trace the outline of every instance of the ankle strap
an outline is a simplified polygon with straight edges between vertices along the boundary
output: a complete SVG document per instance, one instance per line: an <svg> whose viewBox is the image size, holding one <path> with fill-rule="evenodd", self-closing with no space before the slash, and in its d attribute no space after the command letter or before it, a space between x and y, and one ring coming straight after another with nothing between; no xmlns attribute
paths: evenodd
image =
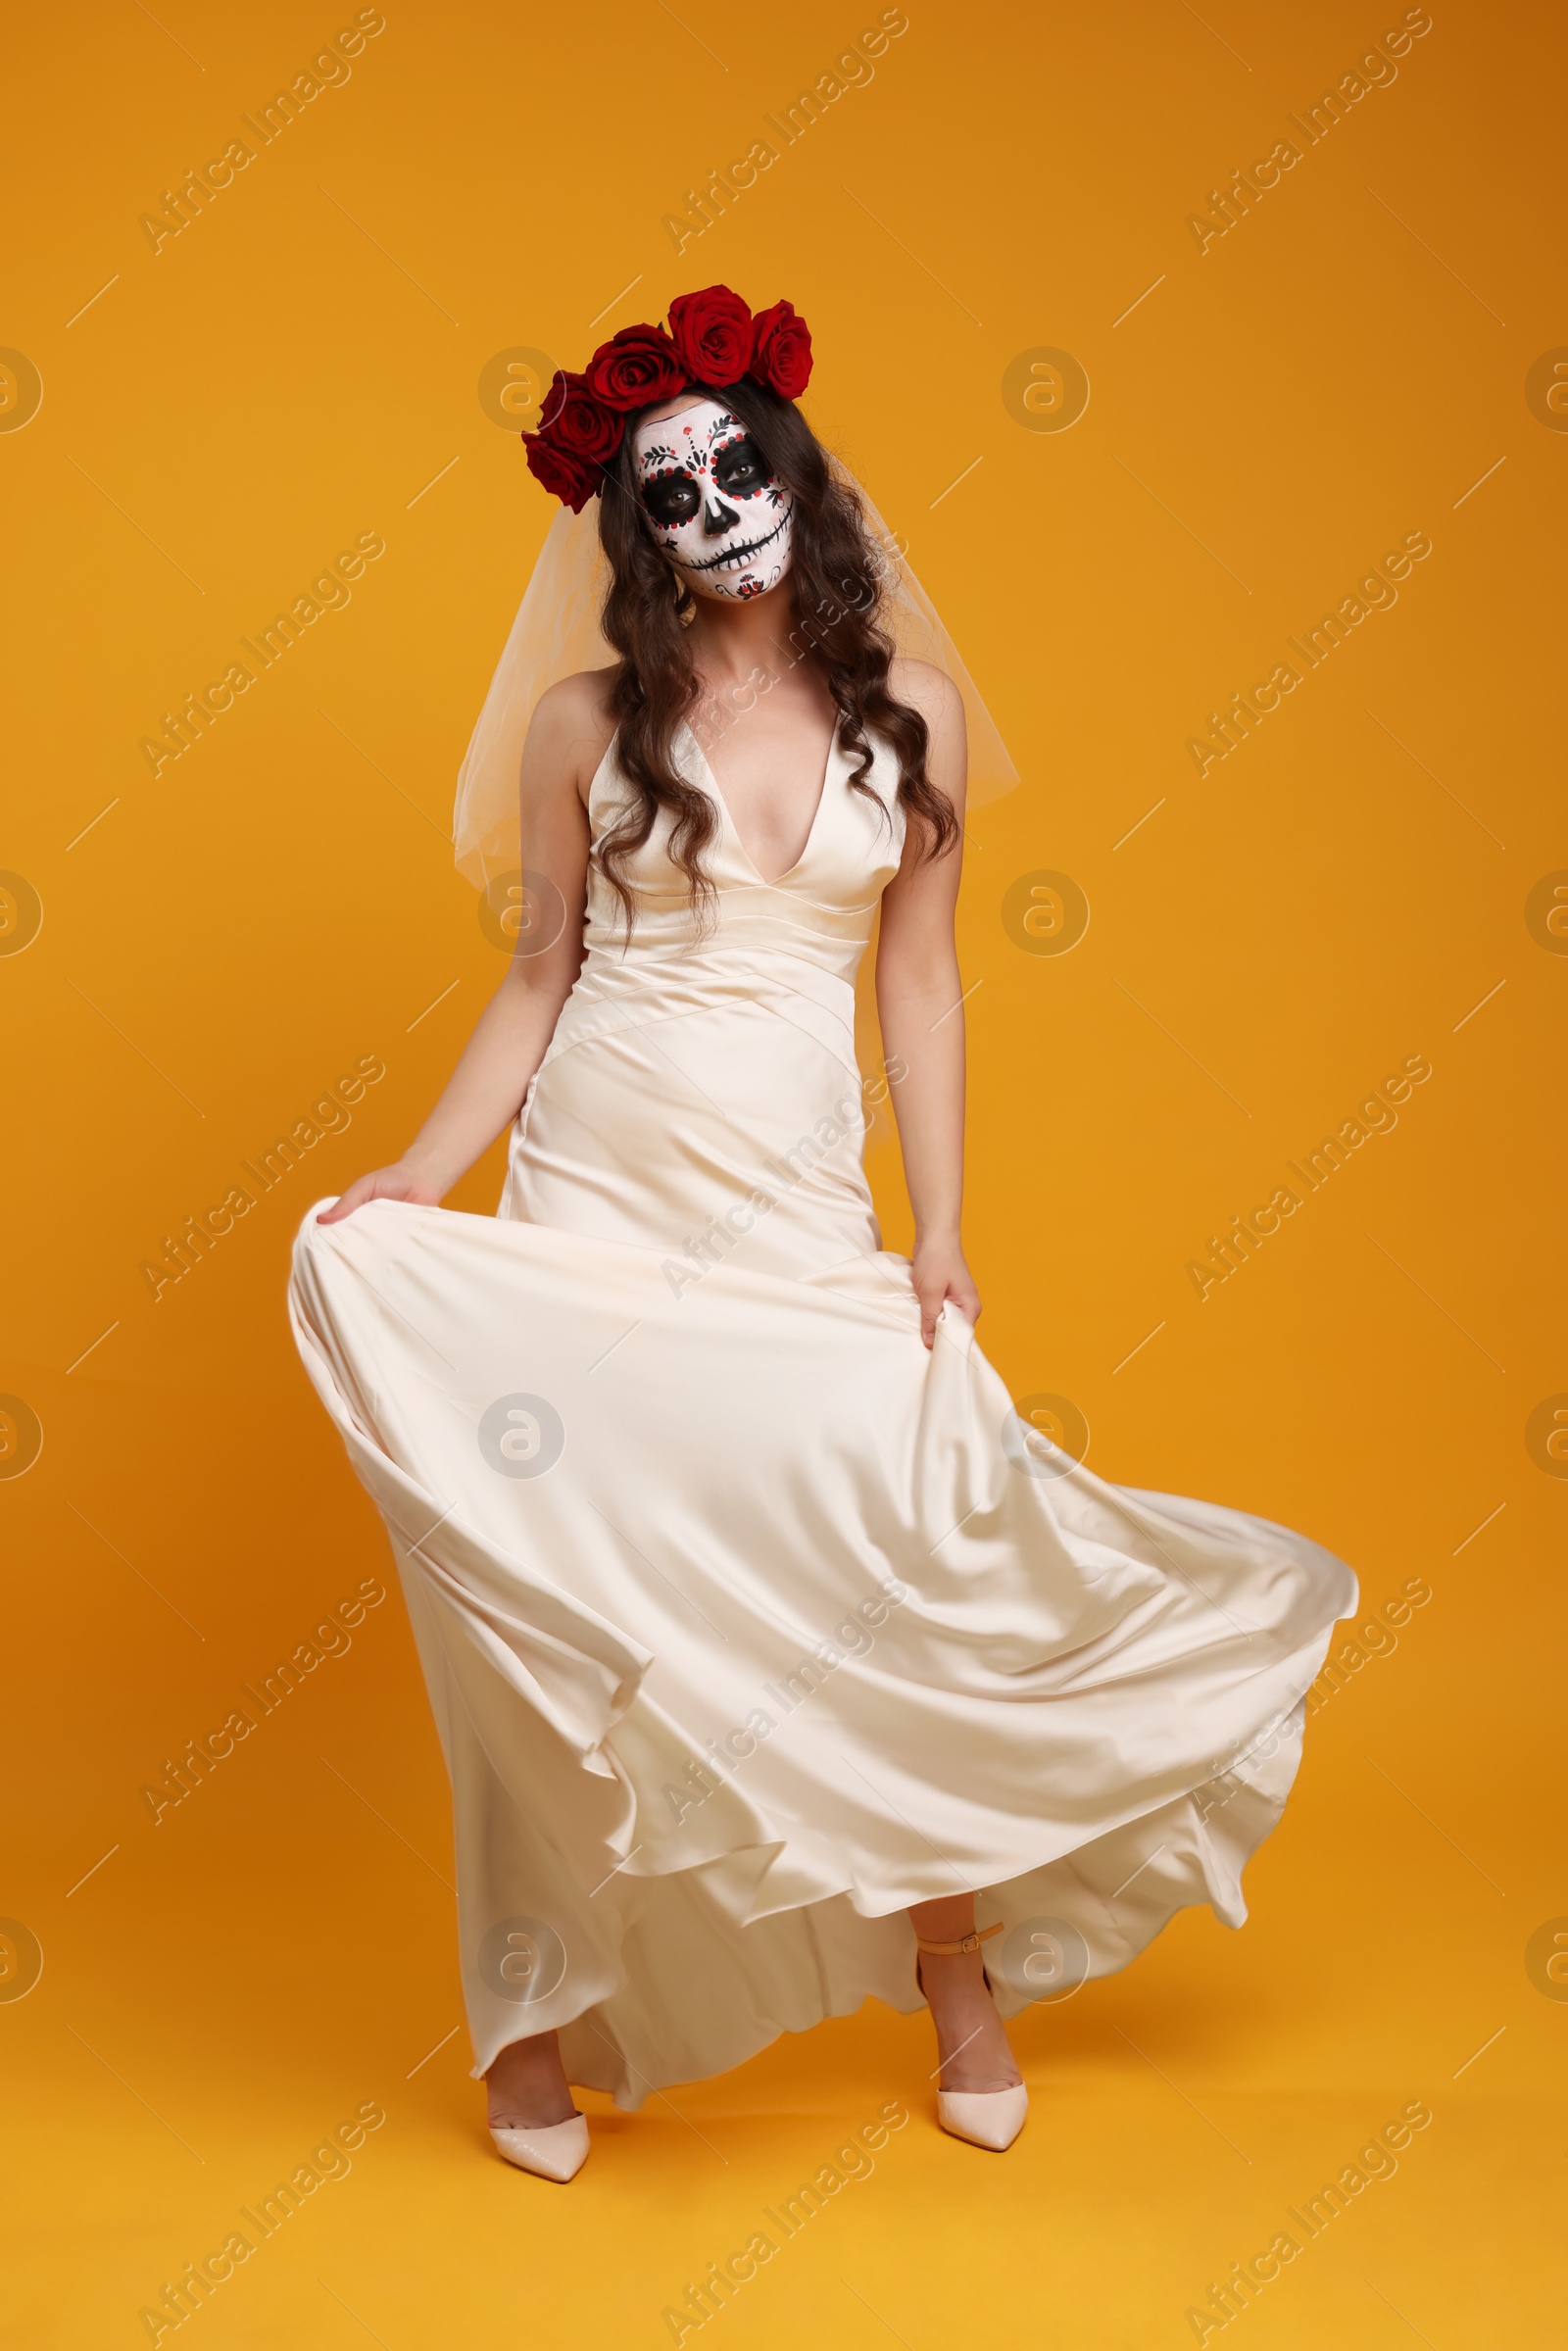
<svg viewBox="0 0 1568 2351"><path fill-rule="evenodd" d="M985 1940L1003 1931L1003 1922L998 1922L983 1930L973 1931L959 1940L943 1942L926 1941L917 1936L917 1951L935 1955L955 1955L977 1952Z"/></svg>

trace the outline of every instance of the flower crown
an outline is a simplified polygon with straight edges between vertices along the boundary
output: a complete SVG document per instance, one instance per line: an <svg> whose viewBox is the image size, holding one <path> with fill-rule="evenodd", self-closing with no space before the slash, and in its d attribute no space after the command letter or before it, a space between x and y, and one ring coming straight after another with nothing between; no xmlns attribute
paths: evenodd
<svg viewBox="0 0 1568 2351"><path fill-rule="evenodd" d="M529 468L542 485L577 513L602 489L605 466L620 448L627 415L697 385L722 389L747 376L792 401L807 389L812 367L810 332L787 300L754 316L747 304L727 287L716 285L671 301L667 328L646 323L624 327L595 352L582 374L557 370L544 401L539 430L522 434Z"/></svg>

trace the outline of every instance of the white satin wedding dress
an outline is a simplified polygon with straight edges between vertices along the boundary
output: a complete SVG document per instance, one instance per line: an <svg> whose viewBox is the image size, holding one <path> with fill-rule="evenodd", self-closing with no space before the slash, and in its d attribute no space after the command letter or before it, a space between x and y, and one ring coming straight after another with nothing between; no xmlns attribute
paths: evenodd
<svg viewBox="0 0 1568 2351"><path fill-rule="evenodd" d="M455 1791L461 1953L477 2074L513 2039L560 2026L567 2075L635 2108L653 2087L710 2075L874 1993L903 2011L918 2007L907 1904L975 1887L1003 2013L1123 1965L1186 1903L1242 1923L1242 1865L1278 1817L1298 1762L1303 1696L1357 1588L1347 1566L1302 1536L1220 1506L1109 1486L1020 1424L965 1320L950 1305L927 1352L906 1259L883 1250L861 1165L861 1085L853 1051L853 978L903 842L893 756L878 747L870 799L849 788L850 755L836 744L807 849L788 874L764 883L746 853L694 737L681 734L682 768L717 798L716 916L702 935L658 830L633 866L640 915L624 953L614 899L591 871L586 959L517 1122L498 1218L383 1201L299 1233L290 1304L303 1360L390 1531ZM611 747L590 796L596 840L623 791Z"/></svg>

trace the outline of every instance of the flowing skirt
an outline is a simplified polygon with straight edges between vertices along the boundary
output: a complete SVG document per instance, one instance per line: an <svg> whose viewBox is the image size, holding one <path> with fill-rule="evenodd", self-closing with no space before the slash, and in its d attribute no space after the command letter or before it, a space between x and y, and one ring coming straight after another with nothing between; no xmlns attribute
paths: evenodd
<svg viewBox="0 0 1568 2351"><path fill-rule="evenodd" d="M916 2008L907 1904L975 1888L1003 2014L1122 1966L1187 1903L1242 1923L1242 1866L1277 1819L1299 1761L1304 1693L1357 1590L1348 1567L1303 1536L1222 1506L1110 1486L1021 1423L963 1317L949 1305L928 1353L906 1259L880 1249L860 1168L858 1084L827 983L770 1015L756 967L734 986L581 981L520 1121L501 1218L377 1201L338 1225L301 1227L290 1304L303 1359L390 1532L454 1788L463 1973L478 2074L513 2038L560 2027L568 2076L635 2108L652 2088L726 2070L784 2032L854 2010L866 1995Z"/></svg>

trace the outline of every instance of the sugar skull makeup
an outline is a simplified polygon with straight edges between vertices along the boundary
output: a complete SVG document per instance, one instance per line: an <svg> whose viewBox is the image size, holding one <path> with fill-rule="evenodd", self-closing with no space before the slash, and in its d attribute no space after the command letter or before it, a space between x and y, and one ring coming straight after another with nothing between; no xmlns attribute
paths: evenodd
<svg viewBox="0 0 1568 2351"><path fill-rule="evenodd" d="M651 533L683 583L696 594L718 600L749 600L764 593L783 579L791 563L793 499L738 417L715 399L701 398L672 416L640 426L634 440L639 492Z"/></svg>

